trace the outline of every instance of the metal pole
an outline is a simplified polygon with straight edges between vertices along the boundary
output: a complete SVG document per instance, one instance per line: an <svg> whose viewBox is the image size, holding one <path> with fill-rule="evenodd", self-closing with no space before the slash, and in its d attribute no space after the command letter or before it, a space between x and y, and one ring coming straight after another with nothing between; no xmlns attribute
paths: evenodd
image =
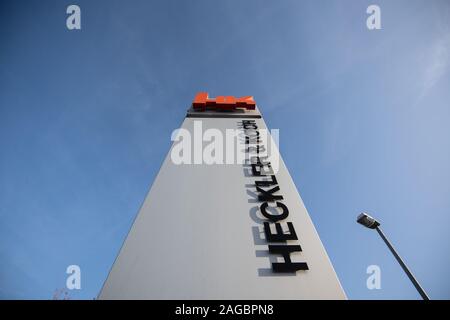
<svg viewBox="0 0 450 320"><path fill-rule="evenodd" d="M424 300L429 300L429 298L426 293L415 278L414 276L400 257L382 231L379 227L376 227L376 229L379 234L389 248L392 253L413 284L423 299Z"/></svg>

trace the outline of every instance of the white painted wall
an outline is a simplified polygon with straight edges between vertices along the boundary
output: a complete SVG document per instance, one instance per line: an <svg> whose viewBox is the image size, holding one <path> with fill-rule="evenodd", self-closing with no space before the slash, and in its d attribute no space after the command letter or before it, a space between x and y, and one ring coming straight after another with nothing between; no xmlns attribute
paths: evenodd
<svg viewBox="0 0 450 320"><path fill-rule="evenodd" d="M296 188L283 162L276 176L286 205L290 211L288 221L293 222L299 240L292 243L301 245L304 252L292 255L292 261L307 262L310 270L298 272L294 275L280 275L272 273L267 244L264 238L262 219L258 210L260 203L250 201L255 198L254 177L245 177L243 165L175 165L171 162L170 151L139 213L100 294L98 299L345 299L346 297L315 229ZM181 127L192 130L194 121L203 121L203 128L217 128L223 131L227 128L235 128L239 119L227 118L186 118ZM267 128L262 119L255 119L259 128Z"/></svg>

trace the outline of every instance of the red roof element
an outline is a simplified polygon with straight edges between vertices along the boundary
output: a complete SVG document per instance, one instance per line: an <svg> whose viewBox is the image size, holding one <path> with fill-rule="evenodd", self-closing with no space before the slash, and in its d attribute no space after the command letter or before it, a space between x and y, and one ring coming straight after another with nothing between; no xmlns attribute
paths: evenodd
<svg viewBox="0 0 450 320"><path fill-rule="evenodd" d="M255 110L256 103L254 100L253 96L246 96L238 98L231 96L219 96L215 98L208 98L208 93L204 92L201 92L196 95L194 100L192 104L193 108L197 111L214 110L235 110L238 108L243 108L247 110Z"/></svg>

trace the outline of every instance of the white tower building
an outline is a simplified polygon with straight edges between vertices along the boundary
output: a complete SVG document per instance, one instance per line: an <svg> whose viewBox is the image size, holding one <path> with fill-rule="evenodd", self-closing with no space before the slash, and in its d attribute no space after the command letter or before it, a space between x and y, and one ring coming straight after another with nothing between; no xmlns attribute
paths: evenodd
<svg viewBox="0 0 450 320"><path fill-rule="evenodd" d="M99 299L346 299L345 295L330 261L299 194L271 136L265 134L267 127L252 97L219 97L212 99L205 93L200 93L196 97L154 182L139 212L99 295ZM234 155L230 153L232 132L238 133ZM246 162L239 162L238 158L244 154ZM218 144L221 136L224 148Z"/></svg>

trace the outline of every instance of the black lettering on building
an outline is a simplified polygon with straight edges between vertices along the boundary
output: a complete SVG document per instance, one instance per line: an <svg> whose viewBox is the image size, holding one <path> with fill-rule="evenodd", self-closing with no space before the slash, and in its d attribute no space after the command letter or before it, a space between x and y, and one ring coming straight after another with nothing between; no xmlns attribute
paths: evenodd
<svg viewBox="0 0 450 320"><path fill-rule="evenodd" d="M255 120L242 120L245 138L245 144L249 145L245 151L249 153L253 152L259 155L250 157L250 163L252 170L252 175L260 179L255 181L256 190L258 193L258 201L263 202L260 206L261 213L268 221L264 223L264 232L267 243L283 243L298 240L296 232L292 222L286 222L288 232L283 231L281 221L287 219L289 215L289 209L282 201L284 197L278 193L281 189L270 162L266 157L260 157L259 153L266 150L260 139L260 133ZM273 272L280 273L293 273L300 270L309 270L308 266L306 262L291 262L291 253L296 252L302 252L301 245L292 245L284 244L282 245L268 245L269 253L283 256L284 262L272 262L272 268ZM275 202L276 206L269 206L269 202ZM272 224L275 228L275 232L272 232Z"/></svg>

